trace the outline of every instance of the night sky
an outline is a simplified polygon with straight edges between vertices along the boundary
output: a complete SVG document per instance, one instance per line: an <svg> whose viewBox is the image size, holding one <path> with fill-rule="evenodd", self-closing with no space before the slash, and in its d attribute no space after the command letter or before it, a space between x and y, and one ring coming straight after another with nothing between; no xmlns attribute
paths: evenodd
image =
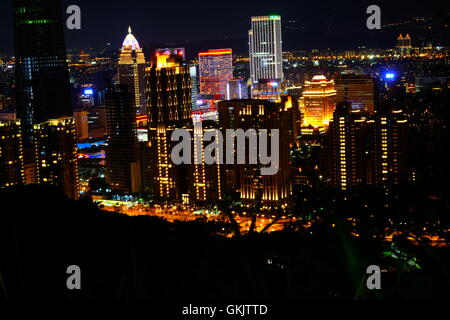
<svg viewBox="0 0 450 320"><path fill-rule="evenodd" d="M80 5L82 12L82 31L67 31L68 47L91 45L103 45L110 42L112 46L118 47L126 34L128 25L132 26L133 32L142 44L165 44L170 45L199 43L214 40L218 42L225 39L246 40L251 15L281 14L284 28L293 34L298 33L299 37L295 44L291 41L289 49L301 49L316 45L320 38L321 33L330 34L332 30L348 29L366 32L365 23L368 16L365 12L368 5L377 4L382 8L382 23L409 18L414 16L437 15L450 11L450 2L445 0L427 1L384 1L354 1L348 0L334 1L324 0L320 1L270 0L249 1L239 0L214 1L210 0L182 1L161 1L143 0L125 1L103 0L63 0L64 8L71 4ZM0 0L0 52L11 52L13 47L13 39L11 9L11 0ZM348 39L350 44L362 44L364 39Z"/></svg>

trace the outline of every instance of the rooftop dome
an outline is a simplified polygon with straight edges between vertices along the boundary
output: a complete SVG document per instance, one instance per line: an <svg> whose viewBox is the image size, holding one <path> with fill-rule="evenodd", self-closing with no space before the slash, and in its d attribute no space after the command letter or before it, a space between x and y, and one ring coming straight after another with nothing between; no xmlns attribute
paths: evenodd
<svg viewBox="0 0 450 320"><path fill-rule="evenodd" d="M141 49L141 48L138 42L134 36L131 32L131 27L129 27L128 30L128 34L125 39L123 43L122 48L124 50L137 50Z"/></svg>
<svg viewBox="0 0 450 320"><path fill-rule="evenodd" d="M327 81L327 78L323 75L315 75L312 79L312 81Z"/></svg>

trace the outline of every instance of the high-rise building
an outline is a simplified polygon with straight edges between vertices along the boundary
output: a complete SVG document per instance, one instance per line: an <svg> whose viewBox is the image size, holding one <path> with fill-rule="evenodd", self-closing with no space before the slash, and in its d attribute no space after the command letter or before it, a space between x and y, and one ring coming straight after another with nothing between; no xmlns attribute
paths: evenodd
<svg viewBox="0 0 450 320"><path fill-rule="evenodd" d="M204 151L206 146L211 143L203 141L204 135L211 131L215 139L219 139L217 131L218 132L219 127L217 121L205 120L206 121L197 120L194 121L193 142L193 163L190 168L191 170L192 182L190 188L191 202L199 204L203 204L207 201L216 201L222 199L222 187L223 171L224 167L221 163L220 155L216 153L216 163L212 164L206 164Z"/></svg>
<svg viewBox="0 0 450 320"><path fill-rule="evenodd" d="M24 183L24 165L21 127L20 120L4 121L0 120L0 164L1 168L0 173L0 190L9 187Z"/></svg>
<svg viewBox="0 0 450 320"><path fill-rule="evenodd" d="M225 99L228 80L233 79L233 66L232 49L211 49L206 52L199 52L199 64L200 86L200 95L212 95L217 100L221 100Z"/></svg>
<svg viewBox="0 0 450 320"><path fill-rule="evenodd" d="M245 164L230 164L227 160L222 187L225 194L233 190L239 191L244 206L249 208L254 206L257 199L261 199L262 210L267 211L278 208L283 208L288 204L292 191L292 178L290 162L290 150L289 145L292 140L290 128L291 122L291 108L284 109L281 103L275 103L264 100L231 100L219 102L219 122L225 137L227 129L257 130L267 130L271 134L274 129L279 130L279 161L276 174L272 175L261 175L260 169L265 166L261 164L250 164L250 153L261 154L257 136L249 131L244 141L238 142L240 147L245 146ZM276 152L269 143L267 152Z"/></svg>
<svg viewBox="0 0 450 320"><path fill-rule="evenodd" d="M374 89L375 87L373 78L357 75L341 75L334 79L336 88L336 103L347 101L351 103L351 107L355 110L360 110L367 113L374 113Z"/></svg>
<svg viewBox="0 0 450 320"><path fill-rule="evenodd" d="M337 104L333 119L330 123L330 127L328 133L330 140L329 146L331 165L331 181L332 185L344 190L356 185L370 183L372 179L371 173L372 165L372 160L371 145L370 129L366 118L360 110L352 110L350 102L343 102Z"/></svg>
<svg viewBox="0 0 450 320"><path fill-rule="evenodd" d="M409 179L410 174L407 155L408 121L401 110L388 108L379 110L376 114L370 115L353 109L348 101L338 104L328 132L329 142L331 184L343 190L359 184L366 184L379 186L387 190L391 187Z"/></svg>
<svg viewBox="0 0 450 320"><path fill-rule="evenodd" d="M169 198L180 201L189 196L189 166L185 164L174 165L171 158L171 151L176 142L171 141L172 132L177 129L186 129L192 131L192 89L189 66L183 61L183 55L168 51L164 52L156 51L150 67L146 69L146 88L147 106L149 118L149 138L150 152L154 166L153 183L155 194L162 198Z"/></svg>
<svg viewBox="0 0 450 320"><path fill-rule="evenodd" d="M197 68L195 65L191 65L189 68L190 72L191 83L192 87L191 93L192 107L193 109L196 108L199 95L198 74Z"/></svg>
<svg viewBox="0 0 450 320"><path fill-rule="evenodd" d="M251 18L251 28L249 31L249 46L250 68L250 77L252 84L257 82L261 79L268 79L266 80L279 79L284 82L282 59L282 47L281 24L281 17L278 15L272 15L268 16L256 16Z"/></svg>
<svg viewBox="0 0 450 320"><path fill-rule="evenodd" d="M328 80L324 75L315 75L311 81L305 81L304 90L301 98L300 99L300 106L302 114L302 127L306 128L310 126L317 128L327 127L331 119L332 119L336 104L336 92L334 80Z"/></svg>
<svg viewBox="0 0 450 320"><path fill-rule="evenodd" d="M383 187L387 189L391 186L399 184L400 182L408 180L409 174L409 168L407 152L409 124L407 117L401 109L385 108L380 108L374 117L373 130L373 134L375 146L374 154L375 158L374 164L375 170L374 176L375 180L375 184Z"/></svg>
<svg viewBox="0 0 450 320"><path fill-rule="evenodd" d="M107 176L107 180L113 190L118 193L129 194L140 192L141 186L141 180L138 147L138 141L136 123L136 109L134 105L134 93L129 91L128 86L120 84L108 88L105 97L106 101L106 105L108 136L108 144L106 158Z"/></svg>
<svg viewBox="0 0 450 320"><path fill-rule="evenodd" d="M120 52L118 65L119 83L128 85L129 91L134 94L134 106L138 109L138 113L146 113L145 106L145 82L144 78L146 63L144 54L138 42L132 33L131 27L129 27L128 34L123 42Z"/></svg>
<svg viewBox="0 0 450 320"><path fill-rule="evenodd" d="M72 116L68 70L66 60L66 51L64 37L63 21L60 0L48 0L44 1L32 0L13 0L15 35L15 42L17 109L18 116L21 120L24 131L24 143L26 147L32 147L33 137L33 125L57 118Z"/></svg>
<svg viewBox="0 0 450 320"><path fill-rule="evenodd" d="M75 119L71 117L66 118L52 119L42 123L34 125L35 139L36 179L38 184L48 184L56 186L63 190L68 197L75 199L78 197L79 188L77 160L76 135Z"/></svg>
<svg viewBox="0 0 450 320"><path fill-rule="evenodd" d="M76 198L78 194L78 175L76 153L76 143L75 122L72 116L72 111L64 33L64 25L60 0L13 0L15 39L17 114L22 123L25 167L27 182L45 183L55 185L64 191L69 197Z"/></svg>

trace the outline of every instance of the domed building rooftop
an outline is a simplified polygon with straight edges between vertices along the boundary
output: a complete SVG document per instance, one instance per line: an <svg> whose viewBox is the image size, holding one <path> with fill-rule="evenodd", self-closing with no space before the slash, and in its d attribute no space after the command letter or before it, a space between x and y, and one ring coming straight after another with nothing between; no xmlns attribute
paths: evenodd
<svg viewBox="0 0 450 320"><path fill-rule="evenodd" d="M323 75L315 75L312 79L312 81L327 81L327 78Z"/></svg>
<svg viewBox="0 0 450 320"><path fill-rule="evenodd" d="M128 34L125 39L122 45L122 50L140 50L141 48L137 40L132 33L131 28L130 26L128 29Z"/></svg>

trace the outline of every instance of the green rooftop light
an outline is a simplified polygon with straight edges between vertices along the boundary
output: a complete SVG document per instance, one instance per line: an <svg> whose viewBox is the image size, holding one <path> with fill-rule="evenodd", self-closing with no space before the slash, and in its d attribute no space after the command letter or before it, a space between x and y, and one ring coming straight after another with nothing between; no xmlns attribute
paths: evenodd
<svg viewBox="0 0 450 320"><path fill-rule="evenodd" d="M23 20L22 23L25 24L47 24L52 23L55 21L53 20L45 19L41 19L39 20Z"/></svg>

